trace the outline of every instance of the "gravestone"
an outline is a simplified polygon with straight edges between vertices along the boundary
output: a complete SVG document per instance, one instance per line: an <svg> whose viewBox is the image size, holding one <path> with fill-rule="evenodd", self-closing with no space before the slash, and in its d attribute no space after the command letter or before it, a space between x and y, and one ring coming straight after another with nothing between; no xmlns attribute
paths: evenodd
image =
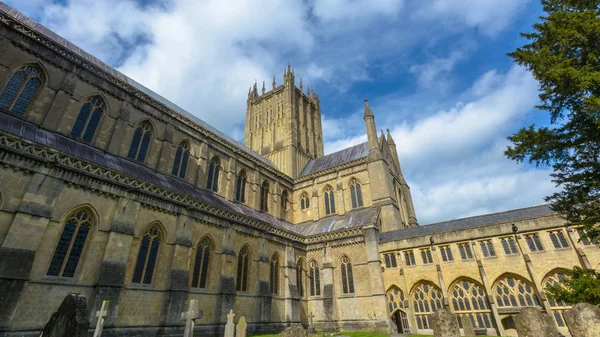
<svg viewBox="0 0 600 337"><path fill-rule="evenodd" d="M102 303L101 309L100 310L96 312L96 317L98 318L93 337L101 337L102 332L104 323L104 317L108 315L108 311L109 301L105 299Z"/></svg>
<svg viewBox="0 0 600 337"><path fill-rule="evenodd" d="M564 314L565 320L572 337L595 337L600 336L600 309L596 306L586 303L580 303L576 305L569 311Z"/></svg>
<svg viewBox="0 0 600 337"><path fill-rule="evenodd" d="M307 333L312 334L316 333L316 329L314 328L313 321L314 316L311 311L308 317L309 319L309 325L307 331Z"/></svg>
<svg viewBox="0 0 600 337"><path fill-rule="evenodd" d="M457 321L456 316L448 310L444 309L439 309L431 315L433 326L433 332L435 337L460 337L460 333Z"/></svg>
<svg viewBox="0 0 600 337"><path fill-rule="evenodd" d="M236 325L235 333L235 337L246 337L247 335L247 324L244 316L242 316Z"/></svg>
<svg viewBox="0 0 600 337"><path fill-rule="evenodd" d="M291 327L287 327L280 333L280 337L307 337L307 331L301 326L295 326Z"/></svg>
<svg viewBox="0 0 600 337"><path fill-rule="evenodd" d="M42 333L43 337L87 337L89 322L89 312L87 309L87 302L85 296L78 294L68 294L65 298L56 312L52 314Z"/></svg>
<svg viewBox="0 0 600 337"><path fill-rule="evenodd" d="M233 322L233 319L235 315L232 310L231 308L229 312L227 315L227 322L225 327L224 336L225 337L234 337L234 334L235 326Z"/></svg>
<svg viewBox="0 0 600 337"><path fill-rule="evenodd" d="M185 320L184 337L193 337L193 332L195 324L194 319L201 318L202 316L202 312L198 311L198 304L196 299L192 299L189 303L187 312L182 313L182 320Z"/></svg>
<svg viewBox="0 0 600 337"><path fill-rule="evenodd" d="M532 307L528 307L520 310L519 314L514 316L515 327L519 337L559 337L560 335L554 323L553 319L550 315L543 313L540 309Z"/></svg>
<svg viewBox="0 0 600 337"><path fill-rule="evenodd" d="M463 328L463 332L464 336L476 336L472 323L471 319L467 316L461 316L461 323Z"/></svg>

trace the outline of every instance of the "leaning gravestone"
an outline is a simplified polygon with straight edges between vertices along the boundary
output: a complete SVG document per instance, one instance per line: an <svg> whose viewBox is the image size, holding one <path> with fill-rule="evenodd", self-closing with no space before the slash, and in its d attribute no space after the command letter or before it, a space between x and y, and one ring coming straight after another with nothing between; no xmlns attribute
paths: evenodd
<svg viewBox="0 0 600 337"><path fill-rule="evenodd" d="M296 326L292 327L288 327L283 330L280 334L280 337L307 337L307 331L301 326Z"/></svg>
<svg viewBox="0 0 600 337"><path fill-rule="evenodd" d="M89 324L89 313L87 309L87 302L85 297L80 294L68 294L65 298L56 312L52 314L52 315L45 327L42 334L43 337L87 337Z"/></svg>
<svg viewBox="0 0 600 337"><path fill-rule="evenodd" d="M550 315L543 313L539 308L528 307L520 310L519 314L514 316L515 327L519 337L559 337L560 335L554 323L553 319Z"/></svg>
<svg viewBox="0 0 600 337"><path fill-rule="evenodd" d="M572 337L595 337L600 336L600 309L596 306L586 303L580 303L576 305L569 311L564 314L564 317Z"/></svg>
<svg viewBox="0 0 600 337"><path fill-rule="evenodd" d="M435 337L460 337L460 333L459 328L457 322L456 316L448 310L444 309L439 309L431 315L433 323L433 331Z"/></svg>
<svg viewBox="0 0 600 337"><path fill-rule="evenodd" d="M247 324L244 316L242 316L236 325L235 337L246 337L247 335Z"/></svg>
<svg viewBox="0 0 600 337"><path fill-rule="evenodd" d="M461 316L461 321L463 329L463 335L466 336L476 336L475 333L472 323L471 319L467 316Z"/></svg>

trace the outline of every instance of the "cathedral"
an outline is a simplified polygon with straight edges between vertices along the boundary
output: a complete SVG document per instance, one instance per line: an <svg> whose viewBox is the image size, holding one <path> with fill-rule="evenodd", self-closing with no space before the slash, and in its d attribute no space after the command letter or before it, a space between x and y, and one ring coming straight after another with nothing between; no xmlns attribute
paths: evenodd
<svg viewBox="0 0 600 337"><path fill-rule="evenodd" d="M582 229L570 225L545 205L424 225L418 223L410 190L402 171L395 141L390 134L377 133L376 114L364 101L364 126L369 141L325 156L320 104L318 93L304 88L289 65L284 71L283 83L250 88L247 99L244 145L143 86L13 8L0 2L0 336L37 336L67 294L78 293L86 296L92 326L103 300L110 300L104 336L182 336L184 322L181 317L191 299L197 300L203 317L196 319L195 336L218 336L223 330L228 310L247 318L249 332L278 332L287 326L310 324L322 331L364 331L388 333L432 333L431 312L446 307L463 320L470 319L478 334L507 336L516 335L512 316L524 307L538 307L552 316L561 333L568 334L562 315L571 305L547 297L545 287L564 277L564 271L573 267L600 268L600 253L596 243L581 238ZM199 106L196 115L209 114Z"/></svg>

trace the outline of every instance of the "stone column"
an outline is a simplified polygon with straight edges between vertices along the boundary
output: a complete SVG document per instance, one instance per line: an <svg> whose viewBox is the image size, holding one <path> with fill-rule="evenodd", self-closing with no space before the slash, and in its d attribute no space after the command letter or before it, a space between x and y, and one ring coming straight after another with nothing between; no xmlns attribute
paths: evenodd
<svg viewBox="0 0 600 337"><path fill-rule="evenodd" d="M378 229L373 225L365 228L364 234L365 246L368 268L370 276L371 295L373 308L371 308L375 314L375 317L380 319L381 321L375 323L376 326L384 326L387 333L391 333L391 329L384 283L378 244L379 240Z"/></svg>
<svg viewBox="0 0 600 337"><path fill-rule="evenodd" d="M497 334L501 336L505 334L498 311L497 305L492 290L492 285L489 281L480 255L478 250L475 250L475 256L479 272L485 292L487 296L488 301L492 315L493 321L496 327Z"/></svg>
<svg viewBox="0 0 600 337"><path fill-rule="evenodd" d="M233 249L233 244L235 241L235 229L228 227L223 230L222 243L222 250L216 254L220 254L221 264L221 270L220 279L218 287L219 296L215 304L215 323L225 324L227 320L226 316L230 309L234 308L236 293L235 275L237 262L237 252Z"/></svg>
<svg viewBox="0 0 600 337"><path fill-rule="evenodd" d="M283 269L284 276L282 280L284 287L285 306L286 318L286 322L299 324L301 320L300 315L300 306L301 294L298 293L298 287L296 278L297 258L295 254L294 247L290 245L286 245L285 249L285 253Z"/></svg>
<svg viewBox="0 0 600 337"><path fill-rule="evenodd" d="M258 267L258 291L257 312L259 312L259 321L267 326L271 324L272 299L272 295L270 291L270 258L268 254L268 240L263 237L258 238L260 251L257 259Z"/></svg>
<svg viewBox="0 0 600 337"><path fill-rule="evenodd" d="M324 248L324 258L322 268L321 282L323 285L323 305L325 317L321 330L328 331L337 331L338 327L337 322L337 303L334 285L334 268L331 249L328 242Z"/></svg>
<svg viewBox="0 0 600 337"><path fill-rule="evenodd" d="M410 328L411 333L416 333L418 327L414 311L413 303L410 298L410 290L408 286L404 269L406 266L401 263L400 264L399 272L401 280L402 291L403 291L405 297L405 301L404 306L407 310L407 317L409 322ZM398 261L403 261L399 256Z"/></svg>

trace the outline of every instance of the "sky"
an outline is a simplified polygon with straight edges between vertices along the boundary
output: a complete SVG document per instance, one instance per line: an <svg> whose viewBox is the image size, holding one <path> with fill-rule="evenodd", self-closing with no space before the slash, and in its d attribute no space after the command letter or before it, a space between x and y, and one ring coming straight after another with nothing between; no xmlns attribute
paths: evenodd
<svg viewBox="0 0 600 337"><path fill-rule="evenodd" d="M366 132L362 116L364 99L368 98L378 129L389 129L396 143L403 173L410 186L419 224L424 224L542 204L543 198L557 190L549 176L550 168L517 163L506 158L503 153L509 143L506 137L529 124L545 125L549 123L547 114L533 108L538 102L538 83L527 70L517 65L505 54L526 43L519 33L529 31L542 13L539 0L305 0L240 1L234 0L7 0L9 4L139 82L238 140L242 141L248 88L256 81L267 81L267 91L274 75L278 84L283 83L283 70L289 63L294 68L297 82L302 78L304 88L313 88L320 97L326 154L366 141Z"/></svg>

